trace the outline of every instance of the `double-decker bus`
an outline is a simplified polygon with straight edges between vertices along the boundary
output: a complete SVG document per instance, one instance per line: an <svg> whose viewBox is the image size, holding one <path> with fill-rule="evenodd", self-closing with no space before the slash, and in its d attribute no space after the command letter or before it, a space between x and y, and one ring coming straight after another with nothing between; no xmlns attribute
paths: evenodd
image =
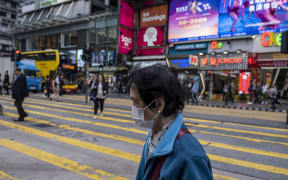
<svg viewBox="0 0 288 180"><path fill-rule="evenodd" d="M76 55L69 52L62 51L56 50L40 50L42 51L37 51L21 52L20 56L20 60L23 59L31 59L35 60L36 67L40 70L42 78L42 87L44 86L45 82L47 76L51 76L49 77L54 80L57 74L62 74L64 83L63 88L63 92L76 92L77 90L76 74L77 72L76 63L77 65Z"/></svg>

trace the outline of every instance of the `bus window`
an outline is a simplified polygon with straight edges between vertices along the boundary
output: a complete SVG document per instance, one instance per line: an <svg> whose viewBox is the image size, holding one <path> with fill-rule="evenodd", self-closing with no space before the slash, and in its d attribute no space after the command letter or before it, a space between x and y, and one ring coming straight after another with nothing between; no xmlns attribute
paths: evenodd
<svg viewBox="0 0 288 180"><path fill-rule="evenodd" d="M28 76L29 77L40 77L38 76L37 76L37 72L39 75L39 71L29 70L24 70L24 75Z"/></svg>

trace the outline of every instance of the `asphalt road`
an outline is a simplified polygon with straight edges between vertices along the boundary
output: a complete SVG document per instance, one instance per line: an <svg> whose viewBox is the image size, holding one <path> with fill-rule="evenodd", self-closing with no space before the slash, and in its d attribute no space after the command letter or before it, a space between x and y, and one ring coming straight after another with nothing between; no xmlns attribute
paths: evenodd
<svg viewBox="0 0 288 180"><path fill-rule="evenodd" d="M96 179L135 179L144 141L149 128L140 123L131 120L130 112L131 102L127 99L108 98L105 105L104 116L93 120L92 103L85 104L83 96L64 96L60 102L52 101L43 98L41 94L33 94L25 100L24 107L29 114L25 122L13 122L17 117L17 113L11 98L7 96L0 96L0 102L4 107L4 115L0 117L0 179L24 179L30 180L59 179L63 180ZM185 123L196 138L201 142L211 161L215 179L232 180L240 179L247 180L254 179L281 180L288 179L288 127L285 123L285 113L267 112L191 106L187 106L183 112Z"/></svg>

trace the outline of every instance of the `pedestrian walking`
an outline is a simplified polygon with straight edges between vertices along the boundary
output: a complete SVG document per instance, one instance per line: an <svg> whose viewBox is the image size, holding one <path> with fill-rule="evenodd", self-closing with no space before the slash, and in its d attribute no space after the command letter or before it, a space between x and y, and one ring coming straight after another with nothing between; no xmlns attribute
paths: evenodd
<svg viewBox="0 0 288 180"><path fill-rule="evenodd" d="M268 104L268 100L269 96L268 95L268 91L269 87L268 84L264 84L263 82L262 89L262 104Z"/></svg>
<svg viewBox="0 0 288 180"><path fill-rule="evenodd" d="M227 106L230 101L233 103L234 103L233 94L233 88L231 83L230 82L227 86L227 92L225 98L225 106Z"/></svg>
<svg viewBox="0 0 288 180"><path fill-rule="evenodd" d="M225 103L227 95L228 91L228 83L225 83L223 87L223 94L222 101L224 101Z"/></svg>
<svg viewBox="0 0 288 180"><path fill-rule="evenodd" d="M108 88L106 84L103 76L102 75L98 75L96 78L96 75L93 81L92 80L91 89L91 95L90 97L92 101L93 99L94 105L94 119L97 119L97 115L99 107L100 105L100 116L103 116L104 104L105 99L108 91Z"/></svg>
<svg viewBox="0 0 288 180"><path fill-rule="evenodd" d="M192 103L196 103L194 104L198 105L198 98L199 84L196 80L193 79L193 85L191 90L192 92Z"/></svg>
<svg viewBox="0 0 288 180"><path fill-rule="evenodd" d="M59 100L60 85L59 75L57 75L54 80L53 83L53 90L54 94L53 97L55 97L56 101Z"/></svg>
<svg viewBox="0 0 288 180"><path fill-rule="evenodd" d="M8 71L5 72L4 81L4 88L6 91L6 95L9 95L9 83L10 85L9 80L9 75Z"/></svg>
<svg viewBox="0 0 288 180"><path fill-rule="evenodd" d="M50 100L52 100L51 96L50 98L51 88L51 81L49 76L46 77L45 86L45 96Z"/></svg>
<svg viewBox="0 0 288 180"><path fill-rule="evenodd" d="M212 180L213 178L210 161L201 145L198 141L189 131L183 122L183 118L181 114L184 107L185 98L185 94L176 75L168 67L161 65L155 65L136 70L130 74L130 97L132 101L132 118L146 122L153 121L153 128L149 131L143 150L141 159L136 177L136 180L150 179L154 180L159 179L187 180L194 179L199 179Z"/></svg>
<svg viewBox="0 0 288 180"><path fill-rule="evenodd" d="M27 83L26 76L22 74L21 70L20 68L16 68L15 72L16 78L14 84L13 82L12 91L12 98L15 100L14 105L16 106L19 116L18 121L24 121L24 118L28 116L28 115L24 110L22 104L25 98L29 96Z"/></svg>
<svg viewBox="0 0 288 180"><path fill-rule="evenodd" d="M248 104L253 104L253 94L254 88L253 81L251 81L250 84L248 91L249 89L249 100Z"/></svg>
<svg viewBox="0 0 288 180"><path fill-rule="evenodd" d="M58 75L59 81L59 96L62 96L63 94L63 93L64 79L62 78L64 78L62 73L59 77Z"/></svg>
<svg viewBox="0 0 288 180"><path fill-rule="evenodd" d="M4 83L3 82L1 76L1 72L0 75L0 95L3 96L3 92L2 91Z"/></svg>
<svg viewBox="0 0 288 180"><path fill-rule="evenodd" d="M260 100L261 92L261 88L260 83L257 83L254 90L255 99L254 103L256 104L262 102Z"/></svg>
<svg viewBox="0 0 288 180"><path fill-rule="evenodd" d="M269 94L271 99L271 107L272 109L276 109L276 105L275 107L276 104L281 105L278 100L278 93L277 88L274 84L269 90Z"/></svg>

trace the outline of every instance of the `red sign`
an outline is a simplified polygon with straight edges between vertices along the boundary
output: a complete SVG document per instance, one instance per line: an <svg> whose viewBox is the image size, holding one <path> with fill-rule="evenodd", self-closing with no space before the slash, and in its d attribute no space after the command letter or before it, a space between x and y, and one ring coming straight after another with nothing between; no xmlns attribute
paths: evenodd
<svg viewBox="0 0 288 180"><path fill-rule="evenodd" d="M194 55L190 55L189 58L189 63L192 65L198 66L198 56Z"/></svg>
<svg viewBox="0 0 288 180"><path fill-rule="evenodd" d="M137 41L138 47L145 47L149 46L150 47L155 46L159 46L163 45L164 37L163 25L159 27L151 27L140 29L138 32L138 43Z"/></svg>
<svg viewBox="0 0 288 180"><path fill-rule="evenodd" d="M122 27L120 27L120 31L119 44L119 54L127 54L132 51L133 47L133 31L126 29Z"/></svg>
<svg viewBox="0 0 288 180"><path fill-rule="evenodd" d="M143 49L139 48L137 52L137 56L141 56L141 55L145 56L152 55L160 55L164 54L164 48L162 47L160 48L155 48Z"/></svg>
<svg viewBox="0 0 288 180"><path fill-rule="evenodd" d="M234 70L247 69L247 53L233 53L225 55L223 54L211 55L201 56L199 57L200 61L199 68L201 70Z"/></svg>
<svg viewBox="0 0 288 180"><path fill-rule="evenodd" d="M223 43L221 42L216 41L212 41L211 44L211 48L212 50L221 49L223 47Z"/></svg>
<svg viewBox="0 0 288 180"><path fill-rule="evenodd" d="M239 94L247 94L249 93L249 89L251 76L249 72L242 72L240 73L239 88Z"/></svg>
<svg viewBox="0 0 288 180"><path fill-rule="evenodd" d="M121 0L120 3L121 3L120 8L120 24L127 27L133 28L133 22L134 14L134 10L125 0Z"/></svg>

